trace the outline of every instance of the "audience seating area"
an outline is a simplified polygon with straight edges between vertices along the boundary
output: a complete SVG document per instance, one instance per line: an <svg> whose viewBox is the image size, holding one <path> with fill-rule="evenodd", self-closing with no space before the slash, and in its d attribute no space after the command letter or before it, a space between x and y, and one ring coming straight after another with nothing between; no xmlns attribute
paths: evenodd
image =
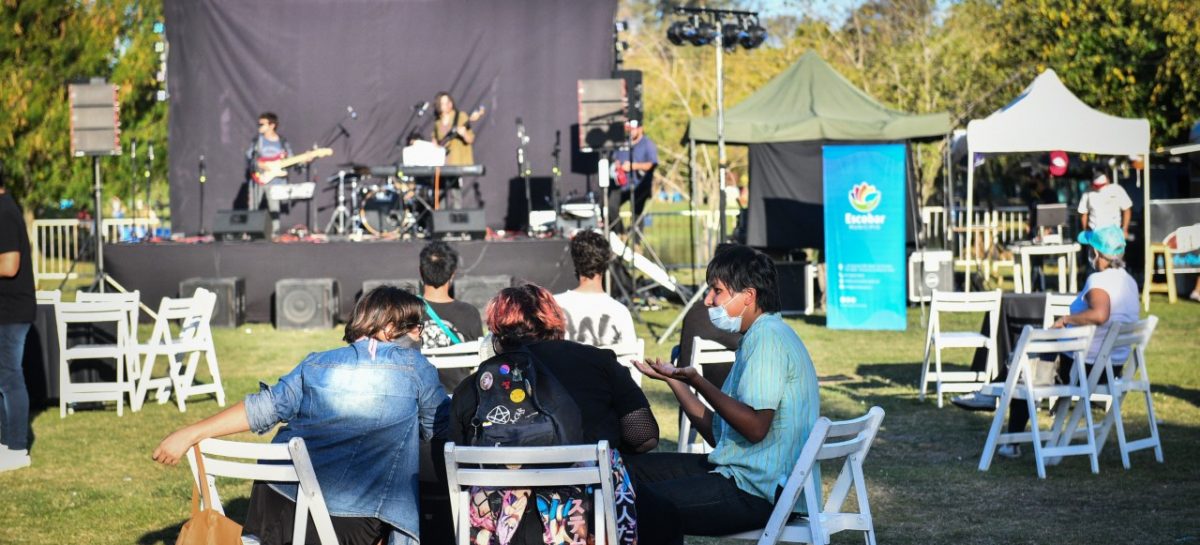
<svg viewBox="0 0 1200 545"><path fill-rule="evenodd" d="M935 290L932 298L925 345L925 353L919 385L919 399L923 400L929 383L934 383L938 408L943 407L943 394L947 392L973 392L997 372L997 349L996 344L1001 303L1001 291L964 293ZM942 350L950 348L984 348L988 352L986 371L947 371L943 369ZM975 331L943 331L941 315L952 313L987 313L986 334ZM930 356L933 356L934 368L930 369Z"/></svg>

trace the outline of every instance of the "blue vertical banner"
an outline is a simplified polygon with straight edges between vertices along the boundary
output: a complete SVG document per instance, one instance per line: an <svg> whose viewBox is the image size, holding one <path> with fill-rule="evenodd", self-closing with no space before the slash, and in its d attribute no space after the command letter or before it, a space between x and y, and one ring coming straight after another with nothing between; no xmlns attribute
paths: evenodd
<svg viewBox="0 0 1200 545"><path fill-rule="evenodd" d="M827 327L835 329L902 330L906 328L905 276L906 154L904 143L876 145L831 145L823 147L825 249L827 282Z"/></svg>

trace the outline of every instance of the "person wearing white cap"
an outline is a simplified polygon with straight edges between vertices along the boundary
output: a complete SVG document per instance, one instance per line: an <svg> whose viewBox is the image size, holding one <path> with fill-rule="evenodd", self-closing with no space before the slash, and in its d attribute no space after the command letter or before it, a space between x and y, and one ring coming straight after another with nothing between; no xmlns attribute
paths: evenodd
<svg viewBox="0 0 1200 545"><path fill-rule="evenodd" d="M1107 226L1119 226L1127 238L1133 203L1127 193L1120 185L1111 183L1106 173L1102 169L1098 169L1094 172L1090 190L1082 196L1076 211L1081 215L1081 227L1085 230L1095 230Z"/></svg>

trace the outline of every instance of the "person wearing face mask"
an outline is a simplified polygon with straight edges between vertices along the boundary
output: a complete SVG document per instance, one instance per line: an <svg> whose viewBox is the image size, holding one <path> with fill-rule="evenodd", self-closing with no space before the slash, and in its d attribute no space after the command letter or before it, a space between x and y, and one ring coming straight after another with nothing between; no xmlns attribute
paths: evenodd
<svg viewBox="0 0 1200 545"><path fill-rule="evenodd" d="M719 390L693 367L676 367L658 360L633 363L646 376L667 383L695 428L714 449L710 454L654 453L628 459L635 487L646 485L677 509L680 534L720 536L761 527L767 522L777 496L788 477L819 414L819 396L815 367L802 341L777 313L781 310L775 265L768 256L746 246L734 245L716 254L708 266L706 279L710 289L705 299L711 323L722 331L743 333L732 370ZM701 397L714 409L708 410Z"/></svg>
<svg viewBox="0 0 1200 545"><path fill-rule="evenodd" d="M417 481L419 441L445 437L450 402L439 380L437 370L419 353L423 303L415 295L396 287L384 286L366 293L358 302L344 336L348 346L309 355L274 386L261 385L259 391L219 413L169 434L152 453L153 460L166 465L176 465L191 447L204 439L248 431L263 434L284 423L271 442L284 445L293 437L304 437L339 543L371 545L393 538L391 543L417 543L419 522ZM262 544L281 544L291 541L297 485L256 482L252 489L243 532L257 536ZM311 520L307 536L317 536Z"/></svg>

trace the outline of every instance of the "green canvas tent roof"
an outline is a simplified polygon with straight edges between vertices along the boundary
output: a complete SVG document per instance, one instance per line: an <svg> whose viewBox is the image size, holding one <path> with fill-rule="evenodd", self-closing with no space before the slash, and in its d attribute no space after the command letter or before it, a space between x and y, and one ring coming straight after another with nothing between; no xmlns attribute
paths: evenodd
<svg viewBox="0 0 1200 545"><path fill-rule="evenodd" d="M949 133L952 127L949 113L909 114L889 109L853 85L814 52L810 51L802 55L795 63L740 103L727 109L725 113L725 139L727 143L744 144L822 140L891 141L940 136ZM713 142L717 141L716 116L690 119L689 137L697 141Z"/></svg>

